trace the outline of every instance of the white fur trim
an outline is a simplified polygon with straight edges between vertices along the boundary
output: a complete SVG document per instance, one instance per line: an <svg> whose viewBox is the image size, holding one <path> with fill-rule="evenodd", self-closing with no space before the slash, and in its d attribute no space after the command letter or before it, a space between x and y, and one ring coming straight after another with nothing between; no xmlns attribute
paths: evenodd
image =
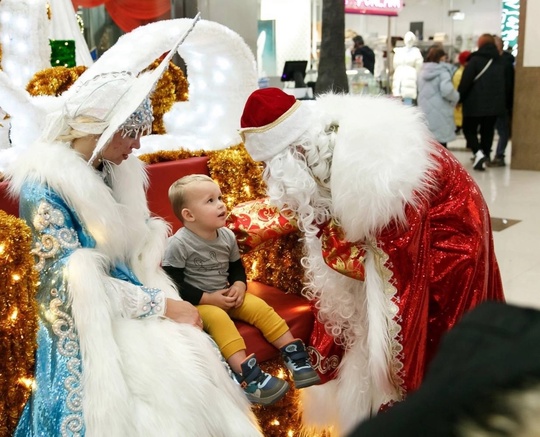
<svg viewBox="0 0 540 437"><path fill-rule="evenodd" d="M272 123L262 127L246 128L240 130L246 148L254 161L267 161L278 154L299 139L310 127L309 120L311 116L311 112L308 106L297 101L291 108Z"/></svg>
<svg viewBox="0 0 540 437"><path fill-rule="evenodd" d="M331 175L331 188L333 204L333 214L343 228L348 241L360 241L375 236L393 220L406 226L405 209L406 204L415 205L422 196L428 196L434 182L430 180L430 171L438 166L435 157L437 151L430 143L431 137L420 112L415 108L407 107L397 100L386 97L351 96L328 95L321 97L317 103L331 119L340 123L334 151Z"/></svg>
<svg viewBox="0 0 540 437"><path fill-rule="evenodd" d="M322 256L320 240L314 236L306 236L305 240L307 255L303 262L307 270L308 287L305 291L306 297L316 302L321 320L325 325L327 332L331 332L335 337L345 344L346 351L337 371L337 379L316 388L303 389L303 420L306 427L321 430L328 426L337 431L337 435L345 435L358 422L377 412L380 406L388 401L400 399L401 388L393 385L392 381L400 381L396 372L401 366L398 357L393 355L399 353L400 348L398 344L399 326L392 320L395 313L395 307L385 289L384 267L378 264L384 262L376 248L366 246L366 282L359 281L338 273L326 265Z"/></svg>
<svg viewBox="0 0 540 437"><path fill-rule="evenodd" d="M159 218L152 218L148 220L149 232L145 238L140 240L140 249L136 250L131 259L131 266L134 272L142 283L152 287L158 288L164 291L167 298L181 300L178 291L168 275L160 268L163 255L167 242L167 236L170 230L170 225Z"/></svg>
<svg viewBox="0 0 540 437"><path fill-rule="evenodd" d="M189 436L215 436L226 437L237 435L256 437L261 435L258 426L243 392L227 373L207 335L193 327L154 317L142 319L128 319L119 317L119 301L108 294L106 264L102 256L92 249L79 249L71 256L68 267L69 287L73 314L80 342L83 373L83 410L87 436L94 437L106 435L144 437L153 435L166 437ZM211 414L206 411L207 399L213 399Z"/></svg>
<svg viewBox="0 0 540 437"><path fill-rule="evenodd" d="M128 388L122 373L120 352L114 339L111 322L114 316L119 316L118 302L111 301L103 286L108 264L106 259L96 251L91 249L79 249L72 254L69 260L67 271L69 282L69 295L72 302L72 313L79 338L83 371L83 409L86 431L89 436L100 435L97 431L102 427L112 435L120 435L125 429L131 436L135 431L129 417L129 403ZM109 413L115 410L115 414Z"/></svg>
<svg viewBox="0 0 540 437"><path fill-rule="evenodd" d="M46 183L63 197L77 212L86 229L96 241L96 248L114 263L119 261L128 262L128 254L134 254L141 240L145 240L148 230L147 221L150 216L144 189L147 178L143 164L138 158L131 156L119 166L113 165L111 177L115 186L112 190L104 184L100 174L65 143L54 143L50 144L38 142L31 146L6 172L11 179L10 190L17 196L26 179Z"/></svg>

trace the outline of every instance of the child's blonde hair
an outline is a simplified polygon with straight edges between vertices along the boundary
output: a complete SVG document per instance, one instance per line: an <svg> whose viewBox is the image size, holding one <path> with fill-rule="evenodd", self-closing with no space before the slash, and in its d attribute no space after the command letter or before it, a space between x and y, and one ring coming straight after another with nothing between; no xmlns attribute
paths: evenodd
<svg viewBox="0 0 540 437"><path fill-rule="evenodd" d="M168 191L168 197L175 216L183 223L182 210L186 204L186 198L187 186L192 183L201 182L210 182L217 183L212 178L204 174L191 174L183 177L175 181L170 187Z"/></svg>

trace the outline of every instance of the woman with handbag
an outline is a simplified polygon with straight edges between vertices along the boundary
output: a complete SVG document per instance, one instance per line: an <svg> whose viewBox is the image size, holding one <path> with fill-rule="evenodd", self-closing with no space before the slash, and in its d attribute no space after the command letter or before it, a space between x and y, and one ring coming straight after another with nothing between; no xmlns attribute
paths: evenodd
<svg viewBox="0 0 540 437"><path fill-rule="evenodd" d="M500 115L504 114L506 101L506 90L509 85L505 65L501 58L491 34L482 34L478 40L478 50L471 54L467 65L464 70L458 89L463 110L463 133L474 154L473 169L481 171L485 170L485 162L489 162L494 135L496 118Z"/></svg>

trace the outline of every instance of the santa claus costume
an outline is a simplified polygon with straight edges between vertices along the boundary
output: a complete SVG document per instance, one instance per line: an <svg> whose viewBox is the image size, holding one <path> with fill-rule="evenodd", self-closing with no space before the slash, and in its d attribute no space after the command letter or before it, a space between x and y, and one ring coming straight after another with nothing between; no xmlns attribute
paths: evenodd
<svg viewBox="0 0 540 437"><path fill-rule="evenodd" d="M299 101L275 87L254 91L246 102L241 123L245 146L254 160L265 162L264 178L267 184L270 201L282 209L294 212L303 235L307 281L305 293L317 309L319 322L312 337L313 356L325 384L303 390L304 421L310 426L333 427L338 436L345 434L360 420L399 400L418 387L441 338L469 309L486 300L504 300L500 275L494 252L489 211L478 186L452 154L433 141L418 111L390 98L328 94L313 101ZM333 361L339 363L331 375Z"/></svg>

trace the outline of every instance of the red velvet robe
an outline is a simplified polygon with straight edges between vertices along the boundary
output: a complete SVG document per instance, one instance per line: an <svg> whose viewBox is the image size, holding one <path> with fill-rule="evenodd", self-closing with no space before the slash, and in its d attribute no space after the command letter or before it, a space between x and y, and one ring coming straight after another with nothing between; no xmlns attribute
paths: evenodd
<svg viewBox="0 0 540 437"><path fill-rule="evenodd" d="M495 255L489 211L478 186L453 155L444 149L439 160L440 167L433 176L438 188L428 198L420 199L420 203L413 207L409 204L406 208L407 229L393 223L377 236L378 247L389 257L385 265L392 271L392 282L397 290L393 300L400 310L395 318L401 328L401 347L400 360L403 366L399 375L403 381L402 389L406 393L417 388L422 381L427 365L436 352L441 336L457 322L465 312L486 300L504 301L501 277ZM333 269L356 279L363 280L365 272L362 264L364 252L361 245L346 242L340 229L331 222L321 230L325 262ZM318 332L314 341L325 344L325 339Z"/></svg>

